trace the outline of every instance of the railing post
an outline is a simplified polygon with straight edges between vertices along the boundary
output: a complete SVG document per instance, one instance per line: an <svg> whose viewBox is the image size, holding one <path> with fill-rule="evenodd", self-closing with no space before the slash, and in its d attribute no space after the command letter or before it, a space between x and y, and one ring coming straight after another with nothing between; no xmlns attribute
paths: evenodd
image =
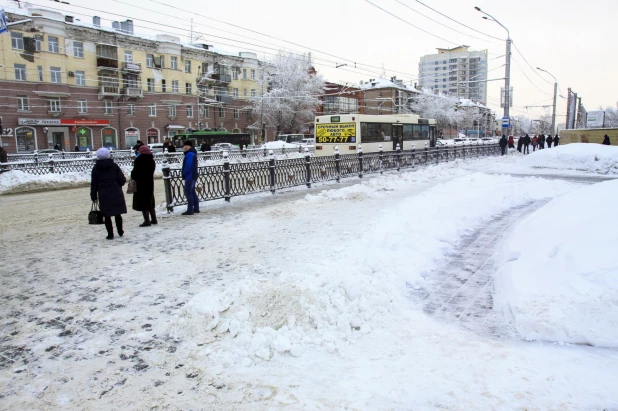
<svg viewBox="0 0 618 411"><path fill-rule="evenodd" d="M411 154L412 160L411 168L414 168L415 164L415 144L413 143L411 148L412 152Z"/></svg>
<svg viewBox="0 0 618 411"><path fill-rule="evenodd" d="M174 211L172 195L171 184L170 165L165 158L162 168L165 195L166 197L166 204L167 212L170 213Z"/></svg>
<svg viewBox="0 0 618 411"><path fill-rule="evenodd" d="M226 202L230 202L231 195L230 182L230 166L228 152L224 151L222 155L223 157L223 162L224 184L224 188L225 192L224 197Z"/></svg>
<svg viewBox="0 0 618 411"><path fill-rule="evenodd" d="M63 148L62 153L62 158L65 159L65 151Z"/></svg>
<svg viewBox="0 0 618 411"><path fill-rule="evenodd" d="M38 163L38 152L35 152L34 155L35 163Z"/></svg>
<svg viewBox="0 0 618 411"><path fill-rule="evenodd" d="M54 165L53 154L50 153L48 157L49 157L50 173L54 174Z"/></svg>
<svg viewBox="0 0 618 411"><path fill-rule="evenodd" d="M276 167L274 154L273 150L269 150L270 159L269 160L269 174L270 180L271 192L274 196L275 192L276 182L275 167Z"/></svg>
<svg viewBox="0 0 618 411"><path fill-rule="evenodd" d="M398 164L397 170L399 173L401 166L401 148L399 144L396 145L397 156L397 160Z"/></svg>
<svg viewBox="0 0 618 411"><path fill-rule="evenodd" d="M466 145L464 142L464 145L462 147L462 156L464 160L465 158L465 153Z"/></svg>
<svg viewBox="0 0 618 411"><path fill-rule="evenodd" d="M424 144L425 163L427 166L428 160L428 144L426 141Z"/></svg>
<svg viewBox="0 0 618 411"><path fill-rule="evenodd" d="M340 166L340 156L338 146L335 146L334 150L335 154L336 175L336 180L339 184L340 180L341 173Z"/></svg>
<svg viewBox="0 0 618 411"><path fill-rule="evenodd" d="M241 153L242 157L245 158L247 157L247 151L246 147L243 147Z"/></svg>
<svg viewBox="0 0 618 411"><path fill-rule="evenodd" d="M379 148L379 158L380 174L383 174L383 147L380 143L378 150Z"/></svg>
<svg viewBox="0 0 618 411"><path fill-rule="evenodd" d="M362 146L360 143L357 150L359 162L359 178L362 178L363 176L363 155Z"/></svg>
<svg viewBox="0 0 618 411"><path fill-rule="evenodd" d="M434 149L436 152L437 163L439 163L441 151L444 151L439 149L441 148L441 147L437 145L434 148Z"/></svg>
<svg viewBox="0 0 618 411"><path fill-rule="evenodd" d="M309 151L309 150L306 146L304 149L305 153L306 175L306 182L307 188L311 188L311 157Z"/></svg>

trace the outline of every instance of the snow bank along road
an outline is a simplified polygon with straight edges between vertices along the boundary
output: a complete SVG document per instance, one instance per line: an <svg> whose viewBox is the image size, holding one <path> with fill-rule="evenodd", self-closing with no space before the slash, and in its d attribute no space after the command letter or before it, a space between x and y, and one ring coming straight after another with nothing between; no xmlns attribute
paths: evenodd
<svg viewBox="0 0 618 411"><path fill-rule="evenodd" d="M491 237L548 200L576 190L577 183L537 178L517 178L464 171L460 161L394 175L376 176L349 186L325 185L311 191L301 188L235 199L230 205L217 202L202 205L204 212L191 218L161 218L159 226L138 229L140 216L133 212L125 219L126 237L105 241L104 228L85 225L89 205L88 188L0 197L1 244L0 335L0 409L8 409L324 409L610 409L618 407L618 353L612 350L500 338L477 327L465 328L433 316L418 297L424 292L434 297L432 278L439 278L458 250L467 252L476 275L485 267L477 264L491 253Z"/></svg>

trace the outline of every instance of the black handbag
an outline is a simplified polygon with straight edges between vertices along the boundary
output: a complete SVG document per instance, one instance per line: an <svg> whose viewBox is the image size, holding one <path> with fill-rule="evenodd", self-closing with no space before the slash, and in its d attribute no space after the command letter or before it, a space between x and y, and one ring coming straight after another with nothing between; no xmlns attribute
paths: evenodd
<svg viewBox="0 0 618 411"><path fill-rule="evenodd" d="M93 201L91 208L91 210L88 215L88 220L89 224L103 224L104 222L103 216L102 212L98 209L98 203L97 201Z"/></svg>

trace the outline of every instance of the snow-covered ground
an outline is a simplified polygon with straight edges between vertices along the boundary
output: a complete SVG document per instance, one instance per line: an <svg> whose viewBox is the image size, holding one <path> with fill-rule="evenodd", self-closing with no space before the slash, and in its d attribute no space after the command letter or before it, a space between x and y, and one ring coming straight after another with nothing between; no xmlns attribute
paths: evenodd
<svg viewBox="0 0 618 411"><path fill-rule="evenodd" d="M485 265L464 240L481 228L500 220L508 212L550 201L547 207L581 191L581 183L532 177L525 178L468 171L476 162L460 160L410 171L316 185L311 191L303 187L266 194L203 203L201 214L190 217L164 216L156 227L138 228L140 217L133 211L125 219L125 237L106 242L103 226L87 226L88 188L0 197L2 273L0 367L0 396L5 409L329 409L613 409L618 407L618 351L611 349L539 341L528 342L504 332L502 337L481 334L427 314L413 290L422 288L453 256L468 252L469 264ZM485 234L484 243L501 251L503 237ZM499 169L507 159L499 157L482 161ZM586 253L571 255L585 264ZM508 316L502 318L505 331L510 327ZM471 316L482 316L479 307ZM598 327L612 325L608 319Z"/></svg>
<svg viewBox="0 0 618 411"><path fill-rule="evenodd" d="M517 331L525 338L618 348L618 260L615 255L618 238L615 221L616 206L618 202L618 179L581 188L554 200L522 222L505 244L502 259L503 266L498 276L498 302L504 303L507 314L512 315Z"/></svg>
<svg viewBox="0 0 618 411"><path fill-rule="evenodd" d="M471 169L493 173L501 173L535 175L546 175L555 174L579 176L587 175L604 176L610 176L614 177L618 175L618 147L586 143L575 143L542 150L530 151L530 155L524 155L513 149L509 149L509 155L504 157L503 162L497 163L489 159L480 159L478 163L472 164Z"/></svg>

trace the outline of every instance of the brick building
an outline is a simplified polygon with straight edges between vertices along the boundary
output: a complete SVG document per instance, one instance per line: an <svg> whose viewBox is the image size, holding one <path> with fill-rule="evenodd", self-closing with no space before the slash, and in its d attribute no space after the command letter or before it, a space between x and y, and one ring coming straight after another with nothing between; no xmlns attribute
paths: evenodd
<svg viewBox="0 0 618 411"><path fill-rule="evenodd" d="M66 151L96 149L102 146L124 149L133 145L139 139L148 143L162 142L164 138L186 130L221 127L231 132L245 132L255 135L260 131L249 127L254 121L247 99L259 92L258 79L263 64L254 53L243 52L233 55L218 52L208 45L181 43L179 38L162 34L151 38L134 35L132 21L116 22L109 28L100 27L100 18L94 16L92 24L85 24L57 12L39 8L7 12L10 32L0 36L2 55L0 75L0 111L5 131L0 142L9 153L26 152L58 146Z"/></svg>

